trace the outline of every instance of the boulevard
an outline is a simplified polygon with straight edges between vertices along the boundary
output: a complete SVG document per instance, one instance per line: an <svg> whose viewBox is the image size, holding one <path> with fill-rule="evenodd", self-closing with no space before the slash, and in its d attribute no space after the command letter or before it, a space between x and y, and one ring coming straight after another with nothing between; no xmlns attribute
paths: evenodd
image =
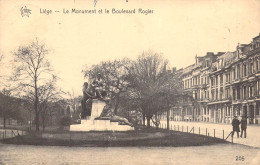
<svg viewBox="0 0 260 165"><path fill-rule="evenodd" d="M179 164L210 164L213 162L218 162L217 164L229 165L232 164L248 164L252 165L257 164L259 157L259 149L235 144L224 144L209 146L187 147L110 147L106 148L94 147L68 147L46 146L37 146L15 145L0 144L0 163L11 165L16 164L24 165L31 164L42 164L46 165L67 164L100 164L98 165L109 164L139 165L147 164L151 165ZM238 156L243 156L245 160L237 160Z"/></svg>
<svg viewBox="0 0 260 165"><path fill-rule="evenodd" d="M194 128L194 132L195 134L199 134L199 127L200 129L200 134L205 135L206 129L207 127L207 132L209 135L210 136L214 136L214 128L215 130L215 137L219 138L223 138L223 129L225 139L232 130L232 125L230 124L216 124L212 123L196 122L188 122L174 121L170 121L170 127L171 125L173 130L174 129L174 124L177 131L177 127L179 124L179 130L181 131L183 125L184 132L187 132L187 125L188 127L189 132L193 126ZM247 128L247 137L245 138L237 138L236 132L234 135L233 142L236 143L245 145L253 147L257 147L260 148L260 140L259 142L260 136L260 127L257 125L248 125ZM163 127L165 128L167 122L165 121L161 121L161 127ZM231 135L227 140L231 142ZM241 131L239 134L240 135Z"/></svg>

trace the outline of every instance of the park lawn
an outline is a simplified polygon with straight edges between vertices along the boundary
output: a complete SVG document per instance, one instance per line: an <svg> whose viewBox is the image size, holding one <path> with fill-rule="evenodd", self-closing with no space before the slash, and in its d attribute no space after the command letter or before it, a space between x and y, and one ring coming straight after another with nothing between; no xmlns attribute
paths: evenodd
<svg viewBox="0 0 260 165"><path fill-rule="evenodd" d="M210 145L218 143L228 143L221 139L199 135L187 133L182 132L170 131L159 129L150 128L139 131L115 132L65 132L35 133L3 140L5 144L6 143L18 144L29 145L39 145L62 146L81 146L108 147L124 147L139 146L162 147L172 147L189 146L193 146Z"/></svg>

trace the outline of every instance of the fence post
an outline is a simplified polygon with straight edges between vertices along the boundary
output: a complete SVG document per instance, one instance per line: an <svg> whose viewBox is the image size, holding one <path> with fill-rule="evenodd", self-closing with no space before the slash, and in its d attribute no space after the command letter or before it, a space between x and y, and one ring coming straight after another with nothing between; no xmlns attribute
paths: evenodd
<svg viewBox="0 0 260 165"><path fill-rule="evenodd" d="M175 130L175 124L174 126L174 132Z"/></svg>
<svg viewBox="0 0 260 165"><path fill-rule="evenodd" d="M214 130L214 139L215 137L215 128Z"/></svg>
<svg viewBox="0 0 260 165"><path fill-rule="evenodd" d="M187 134L188 132L188 125L187 127Z"/></svg>
<svg viewBox="0 0 260 165"><path fill-rule="evenodd" d="M193 128L193 135L194 133L194 126Z"/></svg>
<svg viewBox="0 0 260 165"><path fill-rule="evenodd" d="M70 132L70 147L71 145L71 130Z"/></svg>
<svg viewBox="0 0 260 165"><path fill-rule="evenodd" d="M223 141L224 139L224 129L223 131Z"/></svg>
<svg viewBox="0 0 260 165"><path fill-rule="evenodd" d="M182 133L183 131L183 124L182 126Z"/></svg>
<svg viewBox="0 0 260 165"><path fill-rule="evenodd" d="M171 129L169 130L172 130L172 123L171 125Z"/></svg>
<svg viewBox="0 0 260 165"><path fill-rule="evenodd" d="M178 126L178 132L179 130L179 124Z"/></svg>
<svg viewBox="0 0 260 165"><path fill-rule="evenodd" d="M206 137L207 135L207 127L206 129Z"/></svg>
<svg viewBox="0 0 260 165"><path fill-rule="evenodd" d="M200 134L200 126L199 128L199 136Z"/></svg>

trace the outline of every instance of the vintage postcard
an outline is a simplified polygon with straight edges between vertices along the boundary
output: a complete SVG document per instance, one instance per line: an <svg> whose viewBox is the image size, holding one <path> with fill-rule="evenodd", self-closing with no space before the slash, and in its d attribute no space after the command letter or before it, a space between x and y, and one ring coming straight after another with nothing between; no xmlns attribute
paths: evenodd
<svg viewBox="0 0 260 165"><path fill-rule="evenodd" d="M260 0L254 0L138 0L0 0L0 164L47 164L98 164L110 165L141 164L212 164L216 165L229 164L260 164L260 21Z"/></svg>

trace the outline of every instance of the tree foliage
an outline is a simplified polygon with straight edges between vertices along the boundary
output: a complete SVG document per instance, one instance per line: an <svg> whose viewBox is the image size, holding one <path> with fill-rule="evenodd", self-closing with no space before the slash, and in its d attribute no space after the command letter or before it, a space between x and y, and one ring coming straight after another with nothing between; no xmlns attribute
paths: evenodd
<svg viewBox="0 0 260 165"><path fill-rule="evenodd" d="M21 111L22 109L21 104L21 100L17 98L15 98L11 96L11 92L5 89L2 89L4 90L0 92L0 98L1 102L0 103L0 117L2 117L4 121L4 128L6 125L6 120L9 119L13 119L17 120L21 122L23 121L23 119L21 115Z"/></svg>

